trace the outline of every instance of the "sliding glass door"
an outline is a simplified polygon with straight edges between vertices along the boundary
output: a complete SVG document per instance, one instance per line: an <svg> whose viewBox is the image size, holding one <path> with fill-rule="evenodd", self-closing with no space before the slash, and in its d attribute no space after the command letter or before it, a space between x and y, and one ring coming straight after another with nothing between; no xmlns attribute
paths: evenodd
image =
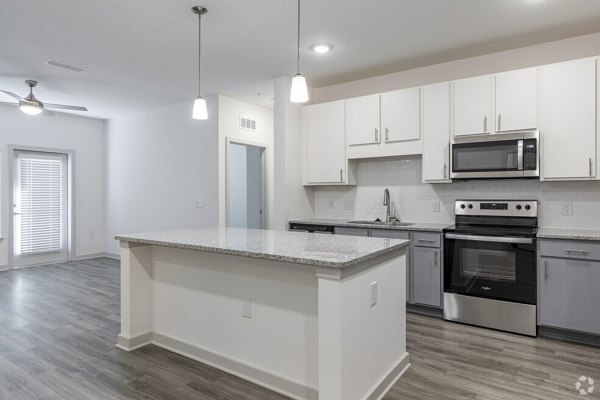
<svg viewBox="0 0 600 400"><path fill-rule="evenodd" d="M68 158L67 154L19 151L15 151L13 169L13 239L14 267L21 266L68 260Z"/></svg>

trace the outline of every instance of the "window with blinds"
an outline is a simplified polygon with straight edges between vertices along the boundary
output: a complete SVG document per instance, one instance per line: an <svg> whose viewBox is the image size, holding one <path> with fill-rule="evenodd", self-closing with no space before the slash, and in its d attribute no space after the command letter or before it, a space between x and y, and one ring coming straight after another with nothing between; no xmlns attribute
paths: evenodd
<svg viewBox="0 0 600 400"><path fill-rule="evenodd" d="M19 159L20 184L21 234L20 246L21 254L34 254L57 251L61 250L61 217L62 207L61 190L62 164L60 159L29 158L25 157Z"/></svg>

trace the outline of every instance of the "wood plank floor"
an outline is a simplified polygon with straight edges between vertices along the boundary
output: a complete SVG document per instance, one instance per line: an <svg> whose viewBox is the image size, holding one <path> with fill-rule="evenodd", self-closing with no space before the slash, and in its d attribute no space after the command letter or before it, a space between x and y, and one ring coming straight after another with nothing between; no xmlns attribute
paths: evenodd
<svg viewBox="0 0 600 400"><path fill-rule="evenodd" d="M209 400L240 399L259 400L286 399L279 395L218 370L152 346L130 353L118 350L114 346L119 329L119 270L117 261L102 258L92 260L21 269L0 273L0 399L15 400L44 399L56 400L129 399ZM408 328L408 349L411 354L412 367L394 386L384 400L417 399L488 399L493 400L532 399L557 400L581 398L575 389L575 382L582 374L597 379L599 390L583 398L600 398L600 349L544 339L530 338L445 322L438 319L409 314L407 318Z"/></svg>

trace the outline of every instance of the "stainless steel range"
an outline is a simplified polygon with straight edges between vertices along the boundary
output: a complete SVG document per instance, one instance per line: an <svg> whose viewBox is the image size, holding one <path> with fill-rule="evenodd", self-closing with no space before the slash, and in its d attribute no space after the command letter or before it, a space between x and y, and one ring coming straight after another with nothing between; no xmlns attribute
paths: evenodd
<svg viewBox="0 0 600 400"><path fill-rule="evenodd" d="M457 200L455 206L455 226L448 228L444 231L444 319L534 336L537 334L536 323L537 277L536 260L536 239L538 216L538 202L534 200L520 201Z"/></svg>

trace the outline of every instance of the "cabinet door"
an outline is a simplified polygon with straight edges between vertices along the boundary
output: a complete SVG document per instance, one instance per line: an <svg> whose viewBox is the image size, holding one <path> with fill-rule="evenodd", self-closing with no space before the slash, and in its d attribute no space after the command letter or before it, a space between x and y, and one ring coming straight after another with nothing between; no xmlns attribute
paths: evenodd
<svg viewBox="0 0 600 400"><path fill-rule="evenodd" d="M443 83L441 84L427 86L422 89L422 121L423 143L423 161L422 170L424 182L450 181L449 160L450 126L450 83Z"/></svg>
<svg viewBox="0 0 600 400"><path fill-rule="evenodd" d="M346 111L346 131L348 143L350 146L379 144L381 140L380 129L380 95L367 96L349 99L345 101Z"/></svg>
<svg viewBox="0 0 600 400"><path fill-rule="evenodd" d="M381 95L381 127L383 135L383 139L386 143L413 140L418 140L420 137L420 88L412 88L392 92L388 92Z"/></svg>
<svg viewBox="0 0 600 400"><path fill-rule="evenodd" d="M591 333L600 334L600 291L597 286L600 281L600 262L566 259L541 258L539 275L540 287L538 311L539 315L539 323L543 325Z"/></svg>
<svg viewBox="0 0 600 400"><path fill-rule="evenodd" d="M538 72L540 76L539 107L539 125L541 136L542 164L542 179L591 178L595 176L596 151L596 59L584 59L540 67Z"/></svg>
<svg viewBox="0 0 600 400"><path fill-rule="evenodd" d="M344 101L318 104L304 107L304 121L306 144L306 179L308 184L323 183L340 183L346 179L346 154L344 122Z"/></svg>
<svg viewBox="0 0 600 400"><path fill-rule="evenodd" d="M491 121L491 84L492 78L489 76L484 76L460 80L453 82L454 136L490 133L493 128L493 121Z"/></svg>
<svg viewBox="0 0 600 400"><path fill-rule="evenodd" d="M496 75L495 81L496 116L495 120L496 132L512 131L519 130L533 129L537 127L537 68L529 68L520 70L508 72Z"/></svg>
<svg viewBox="0 0 600 400"><path fill-rule="evenodd" d="M412 286L413 291L412 295L412 299L415 303L437 307L441 307L441 276L440 253L440 249L419 247L413 247L413 253L411 266Z"/></svg>

